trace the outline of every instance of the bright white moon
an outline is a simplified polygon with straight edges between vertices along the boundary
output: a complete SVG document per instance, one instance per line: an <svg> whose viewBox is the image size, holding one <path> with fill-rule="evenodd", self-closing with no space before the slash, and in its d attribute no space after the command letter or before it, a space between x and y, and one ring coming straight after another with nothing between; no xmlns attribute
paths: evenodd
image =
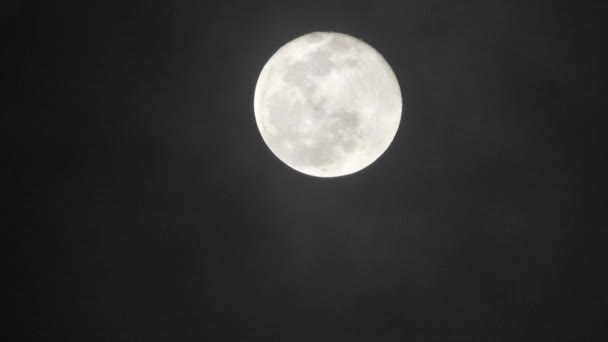
<svg viewBox="0 0 608 342"><path fill-rule="evenodd" d="M371 164L385 152L396 134L401 117L402 101L399 84L390 66L376 50L361 40L344 34L329 32L316 32L299 37L280 48L266 63L257 82L254 99L254 108L257 125L266 144L279 159L292 168L306 174L319 177L338 177L356 172Z"/></svg>

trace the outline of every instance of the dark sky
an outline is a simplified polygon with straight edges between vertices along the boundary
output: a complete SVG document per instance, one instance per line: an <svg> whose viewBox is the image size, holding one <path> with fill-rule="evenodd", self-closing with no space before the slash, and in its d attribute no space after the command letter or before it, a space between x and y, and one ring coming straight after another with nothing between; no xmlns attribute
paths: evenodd
<svg viewBox="0 0 608 342"><path fill-rule="evenodd" d="M580 2L487 0L449 1L220 1L170 1L100 2L80 1L8 1L2 8L4 75L9 84L2 123L10 145L8 179L16 187L18 252L10 259L18 273L16 297L21 341L375 341L601 341L604 330L606 297L602 231L607 213L603 165L607 156L599 139L605 130L599 119L606 114L605 59L600 53L606 43L601 24L606 16L602 7ZM288 40L313 31L339 31L363 39L384 55L399 79L404 99L404 116L393 144L377 162L352 176L323 180L301 174L282 164L265 146L254 121L253 97L256 80L267 59Z"/></svg>

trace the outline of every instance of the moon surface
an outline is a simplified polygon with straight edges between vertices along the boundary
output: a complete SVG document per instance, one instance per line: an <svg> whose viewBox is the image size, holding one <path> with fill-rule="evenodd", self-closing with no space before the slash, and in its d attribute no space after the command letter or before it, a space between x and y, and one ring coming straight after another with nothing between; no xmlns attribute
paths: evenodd
<svg viewBox="0 0 608 342"><path fill-rule="evenodd" d="M401 119L402 101L400 88L396 77L388 63L375 49L361 40L345 34L330 32L314 32L292 40L278 50L268 61L261 72L256 85L254 99L255 118L262 137L269 148L279 159L292 168L302 173L318 177L337 177L354 173L370 165L384 153L394 138Z"/></svg>

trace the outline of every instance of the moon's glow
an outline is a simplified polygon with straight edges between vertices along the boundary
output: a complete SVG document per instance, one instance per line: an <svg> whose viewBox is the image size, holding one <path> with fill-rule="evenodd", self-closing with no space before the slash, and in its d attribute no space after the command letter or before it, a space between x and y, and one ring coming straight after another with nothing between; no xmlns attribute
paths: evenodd
<svg viewBox="0 0 608 342"><path fill-rule="evenodd" d="M377 51L363 41L344 34L329 32L316 32L299 37L280 48L268 61L261 72L255 89L254 108L257 125L265 142L273 153L283 162L297 171L317 177L337 177L357 172L374 162L388 147L396 134L401 117L402 98L398 82L389 65Z"/></svg>

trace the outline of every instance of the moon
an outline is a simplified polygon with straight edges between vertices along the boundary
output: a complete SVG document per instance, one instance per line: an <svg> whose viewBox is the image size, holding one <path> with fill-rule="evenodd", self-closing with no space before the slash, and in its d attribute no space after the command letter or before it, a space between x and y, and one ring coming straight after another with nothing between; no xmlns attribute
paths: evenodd
<svg viewBox="0 0 608 342"><path fill-rule="evenodd" d="M318 177L338 177L354 173L368 167L385 152L395 137L401 118L402 102L401 91L396 76L387 62L374 48L361 40L345 34L332 32L314 32L295 39L282 46L268 61L262 69L255 88L254 107L256 123L263 139L271 151L285 164L302 173Z"/></svg>

